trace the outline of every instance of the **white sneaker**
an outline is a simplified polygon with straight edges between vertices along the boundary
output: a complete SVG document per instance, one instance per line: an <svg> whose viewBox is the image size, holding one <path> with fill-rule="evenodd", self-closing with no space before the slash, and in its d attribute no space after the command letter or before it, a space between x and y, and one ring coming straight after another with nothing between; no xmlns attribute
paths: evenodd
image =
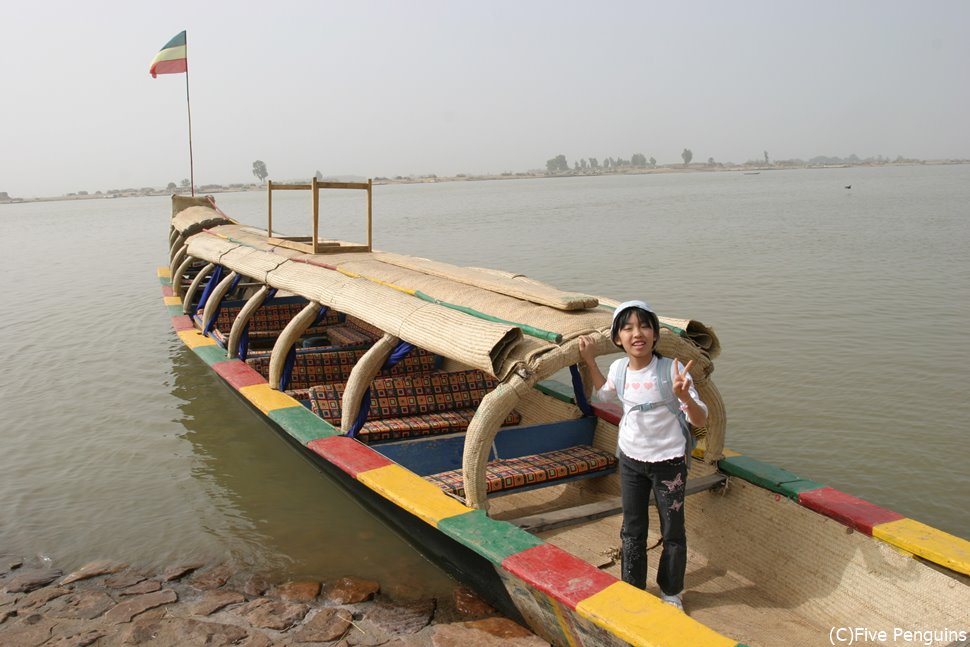
<svg viewBox="0 0 970 647"><path fill-rule="evenodd" d="M660 597L663 602L670 605L675 607L683 612L684 610L682 599L682 594L669 595L662 593Z"/></svg>

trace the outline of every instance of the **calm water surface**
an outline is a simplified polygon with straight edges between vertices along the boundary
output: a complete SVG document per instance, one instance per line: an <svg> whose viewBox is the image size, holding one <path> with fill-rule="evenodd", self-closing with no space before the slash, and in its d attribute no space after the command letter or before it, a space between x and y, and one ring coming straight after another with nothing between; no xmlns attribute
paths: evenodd
<svg viewBox="0 0 970 647"><path fill-rule="evenodd" d="M970 408L970 348L965 331L970 309L970 165L761 172L758 176L712 173L380 186L375 188L375 247L462 264L513 270L567 289L620 298L645 298L663 315L698 319L716 329L723 346L714 375L728 414L728 446L958 535L970 538L969 481L963 459ZM233 395L172 333L154 271L167 260L168 197L0 205L0 222L7 233L6 306L0 316L0 349L5 360L0 379L0 552L45 556L65 570L102 556L157 568L188 559L219 561L281 577L335 577L349 573L376 578L397 595L442 594L452 583L418 553L354 502ZM335 237L362 239L360 196L340 194L325 199L323 213ZM309 196L287 192L274 201L275 228L290 234L308 231ZM259 192L217 195L221 209L243 222L264 224L265 196Z"/></svg>

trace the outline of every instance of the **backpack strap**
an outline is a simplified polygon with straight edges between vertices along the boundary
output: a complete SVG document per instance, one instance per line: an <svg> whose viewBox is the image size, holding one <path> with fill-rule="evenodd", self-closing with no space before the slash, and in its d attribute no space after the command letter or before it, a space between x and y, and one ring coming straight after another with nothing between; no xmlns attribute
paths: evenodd
<svg viewBox="0 0 970 647"><path fill-rule="evenodd" d="M691 426L684 413L680 408L679 400L673 393L673 381L671 376L674 364L671 358L660 356L658 360L657 372L659 381L658 388L662 397L658 401L643 403L631 407L630 411L647 411L663 405L677 418L685 438L686 446L686 462L689 470L692 451L697 443L691 431ZM625 357L620 360L619 370L615 384L617 396L622 400L626 374L628 367L629 359Z"/></svg>

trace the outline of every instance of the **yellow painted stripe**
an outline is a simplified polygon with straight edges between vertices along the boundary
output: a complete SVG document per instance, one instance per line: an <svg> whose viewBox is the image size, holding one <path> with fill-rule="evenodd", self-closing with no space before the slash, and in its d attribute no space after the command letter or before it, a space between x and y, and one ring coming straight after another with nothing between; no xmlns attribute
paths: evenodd
<svg viewBox="0 0 970 647"><path fill-rule="evenodd" d="M719 634L669 605L662 602L656 597L623 582L617 582L577 604L576 610L581 615L633 645L648 647L661 647L686 645L697 646L715 646L734 647L737 642Z"/></svg>
<svg viewBox="0 0 970 647"><path fill-rule="evenodd" d="M243 387L239 389L240 393L249 400L252 404L265 413L279 409L300 406L299 402L286 394L271 388L265 383Z"/></svg>
<svg viewBox="0 0 970 647"><path fill-rule="evenodd" d="M970 575L970 541L961 538L908 518L905 518L872 526L872 536L933 562L964 574Z"/></svg>
<svg viewBox="0 0 970 647"><path fill-rule="evenodd" d="M165 306L182 305L182 301L180 297L174 296L167 296L163 298Z"/></svg>
<svg viewBox="0 0 970 647"><path fill-rule="evenodd" d="M743 455L738 452L731 450L727 448L723 448L722 452L725 457L734 457Z"/></svg>
<svg viewBox="0 0 970 647"><path fill-rule="evenodd" d="M193 329L189 330L178 331L177 333L180 338L188 347L193 349L203 346L216 345L216 342L210 338L203 335L197 330Z"/></svg>
<svg viewBox="0 0 970 647"><path fill-rule="evenodd" d="M152 62L153 65L159 62L185 59L187 55L186 45L183 45L167 49L164 49L157 53Z"/></svg>
<svg viewBox="0 0 970 647"><path fill-rule="evenodd" d="M168 267L157 267L157 276L161 278L161 277L165 277L170 278L171 276L171 269Z"/></svg>
<svg viewBox="0 0 970 647"><path fill-rule="evenodd" d="M563 636L570 647L576 647L580 644L577 639L573 634L573 627L567 620L563 613L561 604L556 599L548 598Z"/></svg>
<svg viewBox="0 0 970 647"><path fill-rule="evenodd" d="M469 508L445 494L440 488L398 465L394 464L359 473L357 479L382 496L434 526L443 519L470 512Z"/></svg>

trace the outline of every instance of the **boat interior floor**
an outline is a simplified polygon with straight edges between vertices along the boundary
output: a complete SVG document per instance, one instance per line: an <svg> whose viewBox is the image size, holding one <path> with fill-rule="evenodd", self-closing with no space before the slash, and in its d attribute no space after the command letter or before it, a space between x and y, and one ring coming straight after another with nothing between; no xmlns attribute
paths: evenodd
<svg viewBox="0 0 970 647"><path fill-rule="evenodd" d="M691 617L729 637L752 647L760 645L777 645L782 637L785 644L806 646L828 644L829 627L821 627L803 617L795 610L778 604L746 578L709 562L705 556L688 548L688 566L685 580L684 607ZM539 537L579 557L620 579L619 536L622 517L617 515L578 527L562 528L539 533ZM660 593L656 583L656 570L662 548L658 546L648 551L648 591L656 595ZM648 547L655 545L660 539L656 516L651 519Z"/></svg>
<svg viewBox="0 0 970 647"><path fill-rule="evenodd" d="M693 618L731 638L750 646L779 644L779 640L792 645L827 645L830 627L823 627L799 614L790 604L777 601L742 575L710 562L705 555L690 548L692 528L688 528L688 562L684 600L685 610ZM540 538L582 559L617 578L621 578L619 557L621 514L614 514L535 533ZM522 493L490 501L490 516L514 523L548 515L552 509L568 516L570 511L598 503L605 508L616 498L613 493L595 493L580 485L561 485ZM657 596L656 571L662 547L657 546L648 551L648 591ZM651 508L650 530L647 545L651 547L659 542L659 524L655 509ZM703 498L720 496L716 491L701 491L689 498L690 503L701 504Z"/></svg>

